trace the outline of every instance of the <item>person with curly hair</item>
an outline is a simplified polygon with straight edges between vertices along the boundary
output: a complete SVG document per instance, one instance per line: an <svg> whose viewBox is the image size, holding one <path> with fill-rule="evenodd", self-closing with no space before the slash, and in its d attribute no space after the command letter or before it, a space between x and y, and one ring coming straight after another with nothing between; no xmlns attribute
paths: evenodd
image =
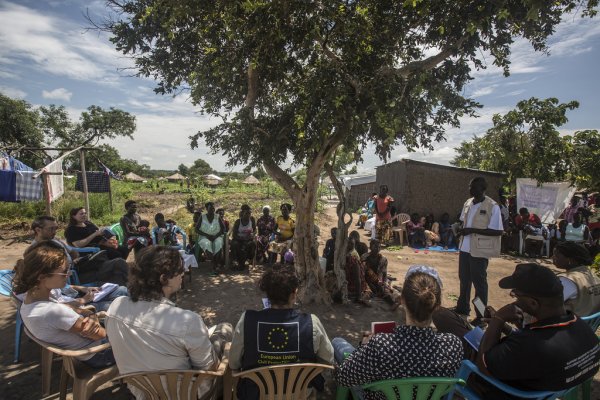
<svg viewBox="0 0 600 400"><path fill-rule="evenodd" d="M232 324L224 323L208 329L201 316L191 311L177 307L172 299L180 289L184 271L183 262L178 250L165 246L152 246L139 251L130 272L129 289L130 297L122 297L114 300L107 312L106 327L113 348L120 373L124 374L143 371L200 369L198 370L215 370L218 366L225 343L231 341ZM199 397L210 390L215 383L208 381L199 387Z"/></svg>
<svg viewBox="0 0 600 400"><path fill-rule="evenodd" d="M19 311L25 325L34 336L38 339L64 349L73 350L79 350L96 346L106 341L106 332L99 322L97 316L87 310L77 309L56 302L51 299L52 290L64 288L71 273L69 263L63 247L59 244L51 240L38 242L27 249L24 254L24 258L17 262L16 273L13 283L13 289L17 295L26 293ZM82 356L77 359L94 368L102 368L112 365L116 362L111 348L92 355Z"/></svg>
<svg viewBox="0 0 600 400"><path fill-rule="evenodd" d="M229 364L232 369L247 370L263 366L285 363L317 362L329 364L333 363L333 349L322 324L316 315L298 312L294 307L300 282L293 266L284 266L276 264L264 273L260 282L260 289L266 293L271 307L260 311L245 310L235 328L230 353ZM243 379L238 383L237 390L238 399L253 400L259 398L258 387L248 379ZM318 390L323 390L324 380L319 374L310 385Z"/></svg>

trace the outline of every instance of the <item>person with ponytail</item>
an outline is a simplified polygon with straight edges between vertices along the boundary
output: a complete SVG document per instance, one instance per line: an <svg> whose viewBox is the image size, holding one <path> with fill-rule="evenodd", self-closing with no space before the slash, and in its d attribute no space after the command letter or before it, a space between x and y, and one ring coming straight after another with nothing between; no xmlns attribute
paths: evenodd
<svg viewBox="0 0 600 400"><path fill-rule="evenodd" d="M463 346L461 340L452 333L436 333L432 328L432 313L441 306L441 281L437 272L431 267L419 265L409 267L402 289L401 300L406 316L406 324L397 326L392 333L384 333L373 335L355 351L353 347L342 338L332 339L337 367L334 374L337 384L346 387L353 387L381 380L415 377L453 377L458 369L463 357ZM364 393L366 399L374 399L379 397L372 393Z"/></svg>
<svg viewBox="0 0 600 400"><path fill-rule="evenodd" d="M68 260L63 247L54 241L48 240L37 242L26 250L23 259L18 261L16 268L16 273L13 283L13 289L17 295L25 293L20 311L24 324L35 337L43 341L67 350L78 350L96 346L106 341L106 332L99 322L96 316L88 311L78 310L56 302L51 299L52 290L64 287L71 273ZM83 356L79 358L82 362L94 368L102 368L115 364L111 347L93 355Z"/></svg>

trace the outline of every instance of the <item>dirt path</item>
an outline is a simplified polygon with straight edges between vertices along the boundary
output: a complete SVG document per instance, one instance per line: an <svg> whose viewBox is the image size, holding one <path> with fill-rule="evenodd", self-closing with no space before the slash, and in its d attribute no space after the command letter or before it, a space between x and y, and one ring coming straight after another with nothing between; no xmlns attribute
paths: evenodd
<svg viewBox="0 0 600 400"><path fill-rule="evenodd" d="M263 269L259 265L247 275L230 274L213 277L208 276L208 268L202 266L193 271L192 283L187 282L179 297L179 304L183 307L200 313L208 325L224 322L237 323L241 312L249 308L261 308L261 294L257 287L257 282ZM4 344L0 350L0 398L5 399L41 399L41 378L38 366L40 355L38 346L23 336L20 364L12 364L15 323L15 308L8 299L3 296L0 300L0 335ZM314 313L321 319L330 338L341 336L353 342L358 341L359 332L369 329L371 321L385 321L398 319L399 311L391 312L388 305L375 300L371 309L354 304L330 306L318 305L305 305L302 310ZM389 273L401 282L409 266L413 264L427 264L437 268L443 281L443 305L454 306L459 288L457 275L458 257L457 253L418 252L406 247L398 251L382 250L389 262ZM489 304L498 307L510 301L507 291L498 288L498 282L501 277L511 274L516 264L523 259L506 256L491 260L488 269L488 280L490 289ZM27 243L17 243L7 246L7 241L0 241L0 269L11 268L26 247ZM323 250L324 243L329 237L330 228L338 224L332 202L319 217L318 224L321 232L319 253ZM124 399L128 397L121 393L113 394L107 389L94 394L93 399ZM57 391L60 364L57 360L53 369L53 391ZM600 382L595 380L593 398L600 398ZM145 217L153 216L154 209L143 210ZM331 385L323 398L333 398ZM362 240L367 241L369 237L361 230ZM182 207L171 203L168 207L178 208ZM539 260L548 266L548 260ZM54 395L49 398L58 398Z"/></svg>

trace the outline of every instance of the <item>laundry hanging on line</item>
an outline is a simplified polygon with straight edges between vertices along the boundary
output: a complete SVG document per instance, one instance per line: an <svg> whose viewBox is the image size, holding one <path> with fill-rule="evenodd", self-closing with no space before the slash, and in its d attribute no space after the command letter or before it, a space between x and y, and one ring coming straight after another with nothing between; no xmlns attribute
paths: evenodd
<svg viewBox="0 0 600 400"><path fill-rule="evenodd" d="M101 171L87 171L86 174L88 192L93 193L105 193L110 191L109 185L110 185L109 181L110 177L105 172ZM82 174L80 171L77 175L77 179L75 187L75 190L80 191L84 191L83 186L83 181Z"/></svg>

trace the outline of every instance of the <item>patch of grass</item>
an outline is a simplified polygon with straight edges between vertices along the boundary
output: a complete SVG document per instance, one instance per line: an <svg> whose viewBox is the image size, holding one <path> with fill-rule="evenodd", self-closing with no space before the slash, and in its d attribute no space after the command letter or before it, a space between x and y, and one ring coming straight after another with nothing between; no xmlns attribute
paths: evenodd
<svg viewBox="0 0 600 400"><path fill-rule="evenodd" d="M454 301L458 301L458 296L454 294L450 293L449 292L446 296L448 300Z"/></svg>
<svg viewBox="0 0 600 400"><path fill-rule="evenodd" d="M386 250L393 251L399 251L403 249L403 246L397 245L391 245L393 246L389 246L385 247Z"/></svg>

